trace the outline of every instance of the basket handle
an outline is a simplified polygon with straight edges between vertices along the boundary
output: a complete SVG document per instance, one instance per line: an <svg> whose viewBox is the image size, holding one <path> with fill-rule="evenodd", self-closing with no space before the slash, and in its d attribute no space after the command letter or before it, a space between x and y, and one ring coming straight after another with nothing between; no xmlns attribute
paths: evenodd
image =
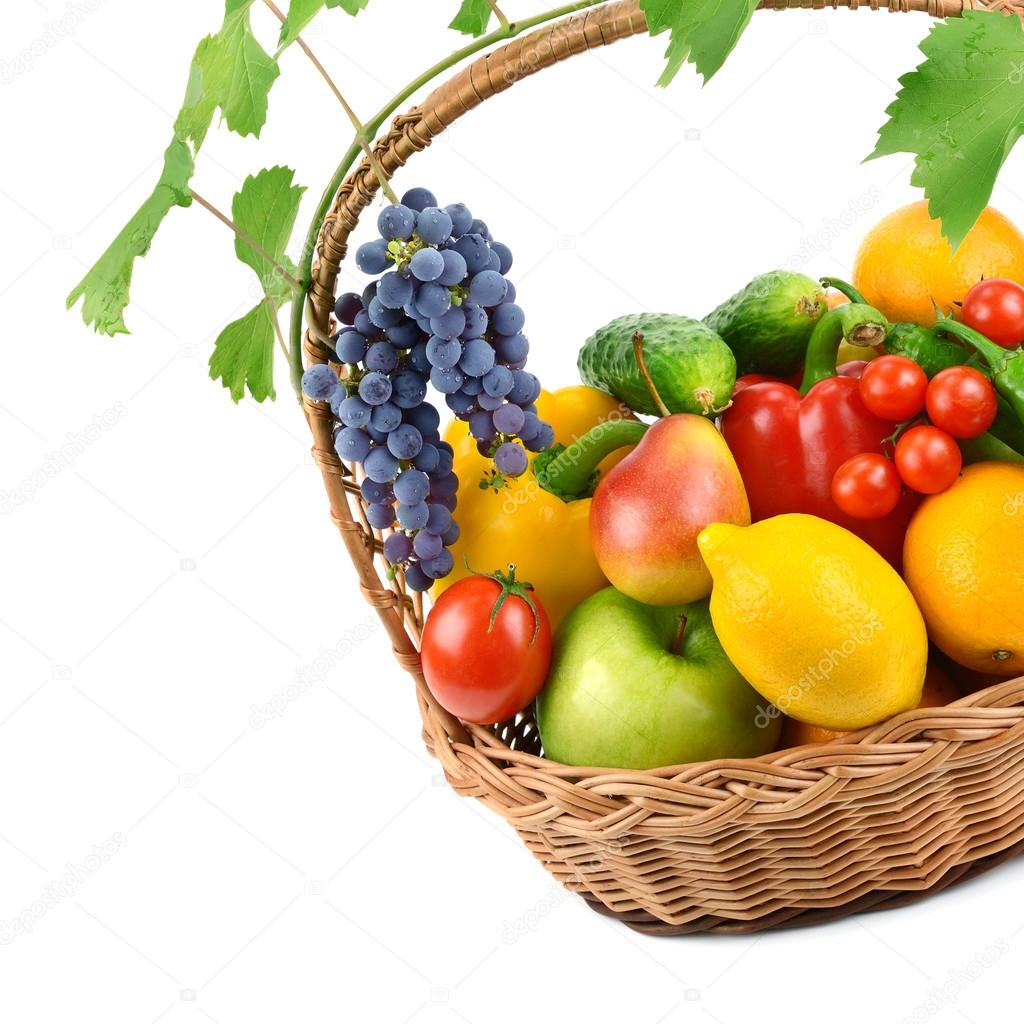
<svg viewBox="0 0 1024 1024"><path fill-rule="evenodd" d="M394 119L391 131L374 146L376 160L387 180L460 117L521 80L570 57L647 31L646 19L636 0L620 0L552 23L480 57L431 93L420 105ZM327 407L304 398L304 410L314 438L313 457L322 472L332 515L355 566L364 596L379 614L400 665L415 678L428 744L441 760L450 778L458 772L458 760L450 751L450 741L467 742L467 727L441 709L427 689L420 670L418 641L423 609L419 595L407 595L400 580L384 582L374 563L381 546L380 536L367 524L353 470L340 461L334 449L332 419ZM322 363L338 275L352 230L381 187L375 170L366 157L340 187L320 232L307 307L307 328L304 346L307 363ZM926 13L937 18L960 15L970 9L1024 10L1024 0L866 0L763 0L760 9L844 8Z"/></svg>

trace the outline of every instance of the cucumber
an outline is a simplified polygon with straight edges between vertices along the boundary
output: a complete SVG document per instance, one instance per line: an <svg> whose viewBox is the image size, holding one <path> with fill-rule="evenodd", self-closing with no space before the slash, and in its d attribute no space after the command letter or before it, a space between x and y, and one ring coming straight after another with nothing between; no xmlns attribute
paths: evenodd
<svg viewBox="0 0 1024 1024"><path fill-rule="evenodd" d="M659 412L640 373L633 351L633 337L636 332L642 333L644 360L659 395L670 412L689 412L712 417L728 405L735 384L736 361L731 350L715 332L701 321L675 314L641 313L620 317L595 332L584 344L579 353L578 367L583 383L607 391L636 412L654 414Z"/></svg>
<svg viewBox="0 0 1024 1024"><path fill-rule="evenodd" d="M819 283L804 275L786 270L776 270L759 276L705 317L704 322L720 335L735 355L739 374L756 373L787 375L799 369L803 362L808 341L817 322L828 309L826 293Z"/></svg>

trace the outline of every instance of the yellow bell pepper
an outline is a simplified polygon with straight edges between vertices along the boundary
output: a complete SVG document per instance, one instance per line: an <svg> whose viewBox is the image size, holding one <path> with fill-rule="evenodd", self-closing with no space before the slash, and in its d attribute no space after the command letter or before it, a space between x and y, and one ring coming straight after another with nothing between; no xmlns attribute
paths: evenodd
<svg viewBox="0 0 1024 1024"><path fill-rule="evenodd" d="M434 585L431 596L435 599L458 580L470 574L466 561L473 570L487 572L515 564L518 578L532 583L554 629L579 602L608 584L591 549L589 529L590 497L566 501L541 487L531 469L496 490L479 486L493 468L493 463L480 454L465 422L454 420L443 437L454 448L454 469L459 479L458 502L455 517L461 532L452 550L455 564L452 573ZM570 446L593 427L609 420L634 419L632 413L606 392L580 385L540 394L536 403L539 417L553 427L556 444ZM630 450L620 449L607 456L599 465L600 473L608 470Z"/></svg>

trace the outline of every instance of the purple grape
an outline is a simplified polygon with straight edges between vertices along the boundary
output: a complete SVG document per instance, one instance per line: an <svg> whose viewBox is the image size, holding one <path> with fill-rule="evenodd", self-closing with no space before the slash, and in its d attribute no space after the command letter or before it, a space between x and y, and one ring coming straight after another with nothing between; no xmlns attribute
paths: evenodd
<svg viewBox="0 0 1024 1024"><path fill-rule="evenodd" d="M404 312L400 309L395 309L385 306L378 297L374 297L367 309L367 314L371 323L382 331L401 322L404 317Z"/></svg>
<svg viewBox="0 0 1024 1024"><path fill-rule="evenodd" d="M388 340L398 349L408 349L424 339L423 334L415 321L405 318L397 324L387 328L385 332Z"/></svg>
<svg viewBox="0 0 1024 1024"><path fill-rule="evenodd" d="M406 410L403 417L405 421L416 426L425 437L438 429L440 422L440 416L436 408L427 402L416 407ZM450 446L442 445L450 451Z"/></svg>
<svg viewBox="0 0 1024 1024"><path fill-rule="evenodd" d="M490 236L490 231L488 225L482 220L475 218L469 230L472 232L476 233L489 240Z"/></svg>
<svg viewBox="0 0 1024 1024"><path fill-rule="evenodd" d="M451 368L441 368L436 366L431 370L430 377L431 383L437 391L443 394L452 394L461 388L465 380L464 374L455 367Z"/></svg>
<svg viewBox="0 0 1024 1024"><path fill-rule="evenodd" d="M445 267L445 259L437 249L427 248L419 251L413 256L409 264L409 272L418 280L422 282L434 282L443 274Z"/></svg>
<svg viewBox="0 0 1024 1024"><path fill-rule="evenodd" d="M360 246L356 253L355 260L357 267L364 273L373 276L383 273L388 267L390 263L387 251L387 242L382 239L376 239Z"/></svg>
<svg viewBox="0 0 1024 1024"><path fill-rule="evenodd" d="M471 213L464 203L447 205L444 209L449 216L452 222L452 234L457 237L462 235L471 230L473 222L473 218Z"/></svg>
<svg viewBox="0 0 1024 1024"><path fill-rule="evenodd" d="M454 565L454 558L450 552L446 550L442 550L440 554L434 558L421 562L420 564L424 573L432 579L440 579L446 576L451 572Z"/></svg>
<svg viewBox="0 0 1024 1024"><path fill-rule="evenodd" d="M495 272L499 272L501 262L498 254L491 249L488 254L488 270Z"/></svg>
<svg viewBox="0 0 1024 1024"><path fill-rule="evenodd" d="M466 395L474 397L478 396L482 390L482 379L474 377L467 377L461 390Z"/></svg>
<svg viewBox="0 0 1024 1024"><path fill-rule="evenodd" d="M504 398L490 395L485 391L477 397L477 401L481 409L492 412L501 407L505 402Z"/></svg>
<svg viewBox="0 0 1024 1024"><path fill-rule="evenodd" d="M446 286L460 285L467 275L466 260L454 249L439 250L444 263L444 269L436 280L440 284Z"/></svg>
<svg viewBox="0 0 1024 1024"><path fill-rule="evenodd" d="M454 494L431 498L432 503L442 504L446 508L453 513L457 505L457 496Z"/></svg>
<svg viewBox="0 0 1024 1024"><path fill-rule="evenodd" d="M450 511L446 507L431 502L428 506L429 513L428 518L427 529L433 533L443 535L449 528L452 522L452 516Z"/></svg>
<svg viewBox="0 0 1024 1024"><path fill-rule="evenodd" d="M364 364L367 369L389 373L397 368L398 357L395 349L388 341L378 341L370 345L364 360Z"/></svg>
<svg viewBox="0 0 1024 1024"><path fill-rule="evenodd" d="M452 547L459 539L461 532L456 522L453 520L448 528L442 535L442 539L446 547ZM435 505L431 505L432 509L440 506Z"/></svg>
<svg viewBox="0 0 1024 1024"><path fill-rule="evenodd" d="M311 400L316 402L329 401L338 387L338 376L327 364L315 364L307 369L302 376L301 385L303 393Z"/></svg>
<svg viewBox="0 0 1024 1024"><path fill-rule="evenodd" d="M468 420L468 424L471 435L478 440L488 441L494 439L496 432L491 413L484 410L475 412L471 414Z"/></svg>
<svg viewBox="0 0 1024 1024"><path fill-rule="evenodd" d="M524 440L524 444L530 452L540 452L549 450L554 442L554 430L549 424L541 422L537 435L531 441Z"/></svg>
<svg viewBox="0 0 1024 1024"><path fill-rule="evenodd" d="M425 526L429 515L428 508L425 502L419 502L414 504L399 503L397 510L398 521L405 530L417 530Z"/></svg>
<svg viewBox="0 0 1024 1024"><path fill-rule="evenodd" d="M463 236L455 242L454 248L466 261L468 273L475 274L489 268L489 259L490 249L484 237L478 233L471 233Z"/></svg>
<svg viewBox="0 0 1024 1024"><path fill-rule="evenodd" d="M437 448L431 443L424 443L419 453L413 460L413 466L418 470L429 473L437 469L440 459L440 454Z"/></svg>
<svg viewBox="0 0 1024 1024"><path fill-rule="evenodd" d="M352 462L361 462L367 457L371 450L371 441L369 436L363 429L345 426L339 431L335 440L335 448L339 456L343 461Z"/></svg>
<svg viewBox="0 0 1024 1024"><path fill-rule="evenodd" d="M357 313L363 308L361 297L355 293L350 292L340 295L335 304L334 314L339 323L351 326Z"/></svg>
<svg viewBox="0 0 1024 1024"><path fill-rule="evenodd" d="M514 442L505 442L498 447L494 455L494 461L497 468L503 475L511 477L518 477L528 468L529 462L527 454L521 446Z"/></svg>
<svg viewBox="0 0 1024 1024"><path fill-rule="evenodd" d="M455 473L449 473L442 477L435 477L430 482L430 499L456 496L458 488L458 479Z"/></svg>
<svg viewBox="0 0 1024 1024"><path fill-rule="evenodd" d="M404 461L412 460L421 451L423 444L423 438L419 431L410 424L404 423L393 429L388 438L387 445L390 452L397 458ZM519 410L515 405L510 407Z"/></svg>
<svg viewBox="0 0 1024 1024"><path fill-rule="evenodd" d="M514 380L513 387L508 394L508 400L518 405L525 405L536 400L540 392L540 385L536 377L524 370L518 369L512 371Z"/></svg>
<svg viewBox="0 0 1024 1024"><path fill-rule="evenodd" d="M441 338L450 339L457 338L463 331L466 325L466 315L462 309L456 306L451 307L439 317L432 317L430 321L432 334Z"/></svg>
<svg viewBox="0 0 1024 1024"><path fill-rule="evenodd" d="M499 365L492 368L483 378L483 389L486 394L493 397L502 398L512 389L514 382L513 372L507 368Z"/></svg>
<svg viewBox="0 0 1024 1024"><path fill-rule="evenodd" d="M373 408L370 418L370 424L373 429L385 435L396 428L402 421L402 410L394 403L389 401Z"/></svg>
<svg viewBox="0 0 1024 1024"><path fill-rule="evenodd" d="M463 418L473 410L475 409L477 405L475 396L465 394L464 389L452 394L446 395L445 400L446 404L456 417Z"/></svg>
<svg viewBox="0 0 1024 1024"><path fill-rule="evenodd" d="M397 565L406 561L412 553L413 545L408 536L402 533L393 533L385 539L383 546L383 553L386 560L392 565Z"/></svg>
<svg viewBox="0 0 1024 1024"><path fill-rule="evenodd" d="M524 443L532 440L538 436L542 424L535 412L524 412L524 419L523 423L516 432L518 436Z"/></svg>
<svg viewBox="0 0 1024 1024"><path fill-rule="evenodd" d="M436 283L430 283L420 284L416 292L415 302L421 317L428 318L441 317L451 306L451 294L448 289Z"/></svg>
<svg viewBox="0 0 1024 1024"><path fill-rule="evenodd" d="M475 303L466 302L461 306L466 318L466 324L462 334L463 338L468 339L482 337L488 329L489 319L487 312Z"/></svg>
<svg viewBox="0 0 1024 1024"><path fill-rule="evenodd" d="M499 336L494 339L495 349L500 359L506 363L516 363L526 359L529 351L529 341L522 333L510 336Z"/></svg>
<svg viewBox="0 0 1024 1024"><path fill-rule="evenodd" d="M507 291L507 282L501 274L493 270L485 270L475 275L470 282L469 295L472 302L482 307L493 307L499 305L503 300Z"/></svg>
<svg viewBox="0 0 1024 1024"><path fill-rule="evenodd" d="M436 198L432 192L425 188L417 187L406 192L400 203L418 213L427 207L437 206L437 202Z"/></svg>
<svg viewBox="0 0 1024 1024"><path fill-rule="evenodd" d="M366 338L372 338L380 335L380 329L375 326L370 320L367 311L364 309L358 313L355 319L354 326L357 331Z"/></svg>
<svg viewBox="0 0 1024 1024"><path fill-rule="evenodd" d="M378 217L377 224L378 230L383 238L387 240L408 240L412 235L415 226L416 216L414 211L408 207L401 204L391 204L383 209Z"/></svg>
<svg viewBox="0 0 1024 1024"><path fill-rule="evenodd" d="M424 573L419 563L411 563L405 571L405 582L408 589L418 592L425 592L431 588L433 580Z"/></svg>
<svg viewBox="0 0 1024 1024"><path fill-rule="evenodd" d="M389 504L369 504L366 509L367 522L375 529L384 529L392 525L395 519L395 514L393 506Z"/></svg>
<svg viewBox="0 0 1024 1024"><path fill-rule="evenodd" d="M369 478L379 483L387 483L394 480L399 471L399 462L385 446L375 446L363 460L364 470Z"/></svg>
<svg viewBox="0 0 1024 1024"><path fill-rule="evenodd" d="M450 369L458 364L462 354L462 344L455 338L448 339L435 335L427 341L426 354L431 366L443 369Z"/></svg>
<svg viewBox="0 0 1024 1024"><path fill-rule="evenodd" d="M438 466L432 475L438 479L445 477L451 473L454 459L454 453L451 445L443 441L436 444L439 454L439 462Z"/></svg>
<svg viewBox="0 0 1024 1024"><path fill-rule="evenodd" d="M411 369L405 369L392 376L392 397L395 404L402 409L411 409L421 404L426 396L427 390L426 382L421 374Z"/></svg>
<svg viewBox="0 0 1024 1024"><path fill-rule="evenodd" d="M365 477L360 486L360 492L363 500L369 504L375 503L386 504L390 503L395 499L390 485L386 483L378 483Z"/></svg>
<svg viewBox="0 0 1024 1024"><path fill-rule="evenodd" d="M511 302L505 302L496 308L491 315L491 325L496 332L503 335L514 335L520 332L525 324L525 314L519 306Z"/></svg>
<svg viewBox="0 0 1024 1024"><path fill-rule="evenodd" d="M414 290L414 283L408 278L397 272L393 271L382 276L378 284L377 301L387 308L401 312L404 305L412 298Z"/></svg>
<svg viewBox="0 0 1024 1024"><path fill-rule="evenodd" d="M499 270L502 275L507 275L513 264L513 256L509 247L499 242L492 242L491 247L492 251L498 255L500 263Z"/></svg>
<svg viewBox="0 0 1024 1024"><path fill-rule="evenodd" d="M416 469L406 469L401 472L395 481L392 489L397 500L405 504L410 505L425 501L430 491L430 481L427 474Z"/></svg>
<svg viewBox="0 0 1024 1024"><path fill-rule="evenodd" d="M364 358L366 351L366 340L363 335L353 329L340 334L336 339L336 351L340 361L349 364L356 364Z"/></svg>
<svg viewBox="0 0 1024 1024"><path fill-rule="evenodd" d="M392 385L388 377L378 371L371 371L363 376L358 387L359 395L363 401L372 406L381 405L391 397Z"/></svg>
<svg viewBox="0 0 1024 1024"><path fill-rule="evenodd" d="M418 557L422 560L432 559L441 553L444 545L440 536L425 529L421 529L417 534L413 542L413 549Z"/></svg>
<svg viewBox="0 0 1024 1024"><path fill-rule="evenodd" d="M515 435L523 425L525 416L521 408L514 404L505 404L493 412L492 417L495 427L500 433L508 435Z"/></svg>
<svg viewBox="0 0 1024 1024"><path fill-rule="evenodd" d="M347 397L347 392L344 386L340 382L331 397L329 404L332 413L336 418L340 419L340 413L341 405Z"/></svg>
<svg viewBox="0 0 1024 1024"><path fill-rule="evenodd" d="M361 294L361 298L364 309L369 306L370 302L376 297L377 291L377 282L372 280L366 287Z"/></svg>
<svg viewBox="0 0 1024 1024"><path fill-rule="evenodd" d="M417 342L409 352L408 359L409 367L420 373L425 374L429 372L431 365L426 353L426 339L422 342Z"/></svg>
<svg viewBox="0 0 1024 1024"><path fill-rule="evenodd" d="M459 365L461 370L470 377L481 378L494 366L495 358L495 352L491 345L482 338L468 340L464 345Z"/></svg>
<svg viewBox="0 0 1024 1024"><path fill-rule="evenodd" d="M364 428L374 442L381 445L385 445L387 440L388 432L377 429L371 423Z"/></svg>
<svg viewBox="0 0 1024 1024"><path fill-rule="evenodd" d="M430 245L440 245L451 237L453 226L452 218L444 211L434 206L426 207L420 211L416 221L416 232L422 240Z"/></svg>

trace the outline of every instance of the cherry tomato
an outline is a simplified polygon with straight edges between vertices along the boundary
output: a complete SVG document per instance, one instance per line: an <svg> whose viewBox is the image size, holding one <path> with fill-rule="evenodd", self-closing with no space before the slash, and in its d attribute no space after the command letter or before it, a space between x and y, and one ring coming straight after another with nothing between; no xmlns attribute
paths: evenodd
<svg viewBox="0 0 1024 1024"><path fill-rule="evenodd" d="M466 577L451 586L438 599L428 617L422 634L421 655L423 674L428 687L441 706L460 719L477 724L491 724L507 720L531 703L545 682L551 657L552 639L548 617L529 585L516 580L514 566L508 572Z"/></svg>
<svg viewBox="0 0 1024 1024"><path fill-rule="evenodd" d="M962 319L964 323L983 334L994 342L1006 348L1013 348L1024 342L1024 287L1013 281L1001 277L978 282L965 296L962 307Z"/></svg>
<svg viewBox="0 0 1024 1024"><path fill-rule="evenodd" d="M837 470L832 481L831 492L834 502L846 514L859 519L876 519L888 515L898 504L903 490L899 474L891 461L879 453L864 453L848 459Z"/></svg>
<svg viewBox="0 0 1024 1024"><path fill-rule="evenodd" d="M913 490L925 494L934 494L948 489L959 475L962 464L961 451L950 434L932 425L921 425L909 429L898 439L895 450L895 463L900 476L906 485Z"/></svg>
<svg viewBox="0 0 1024 1024"><path fill-rule="evenodd" d="M992 426L998 411L997 396L994 386L983 374L973 367L955 366L939 372L929 384L926 397L926 407L929 418L935 426L958 438L973 438L985 432Z"/></svg>
<svg viewBox="0 0 1024 1024"><path fill-rule="evenodd" d="M860 393L865 406L878 417L895 422L905 421L917 415L924 408L928 379L923 369L910 359L896 355L884 355L868 363L861 376Z"/></svg>

